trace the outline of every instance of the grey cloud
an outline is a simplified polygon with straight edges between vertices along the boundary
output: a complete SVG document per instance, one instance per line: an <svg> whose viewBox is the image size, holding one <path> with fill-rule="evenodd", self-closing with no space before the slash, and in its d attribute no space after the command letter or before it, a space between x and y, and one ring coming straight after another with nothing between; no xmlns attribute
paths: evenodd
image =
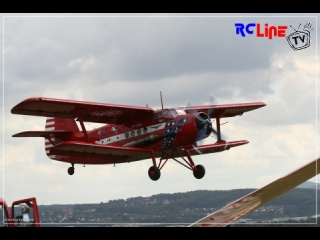
<svg viewBox="0 0 320 240"><path fill-rule="evenodd" d="M206 100L211 93L223 100L244 96L249 99L258 99L273 92L270 86L276 81L275 76L276 71L284 71L287 67L296 68L290 61L285 61L286 67L270 70L272 65L274 50L278 48L279 41L275 42L266 39L244 38L235 35L234 23L237 21L248 22L258 19L243 18L62 18L6 18L5 44L7 53L5 57L5 87L8 92L24 92L27 85L35 93L40 93L49 87L56 91L82 89L83 95L89 98L105 99L113 91L119 91L119 95L145 96L143 103L151 100L150 92L145 94L144 83L153 80L151 86L157 97L160 90L170 93L170 99L182 103L188 100L196 103L202 99ZM119 82L134 82L139 82L133 94L131 85L119 87ZM279 18L260 18L261 22L267 21L271 24L283 23L283 19L279 22ZM280 54L286 51L291 51L286 42L282 40L280 46L285 46ZM89 96L89 92L94 92L94 97ZM106 83L113 83L112 87Z"/></svg>
<svg viewBox="0 0 320 240"><path fill-rule="evenodd" d="M98 68L94 69L96 78L101 80L106 78L120 80L151 80L179 76L186 74L196 74L209 71L243 71L258 68L267 68L270 64L268 46L263 48L255 41L247 39L232 40L236 38L233 19L207 18L27 18L18 20L9 18L6 22L5 41L5 55L7 75L35 81L42 79L53 79L57 81L64 81L69 77L75 76L82 72L75 68L70 68L69 63L77 59L88 59L93 57L96 61Z"/></svg>

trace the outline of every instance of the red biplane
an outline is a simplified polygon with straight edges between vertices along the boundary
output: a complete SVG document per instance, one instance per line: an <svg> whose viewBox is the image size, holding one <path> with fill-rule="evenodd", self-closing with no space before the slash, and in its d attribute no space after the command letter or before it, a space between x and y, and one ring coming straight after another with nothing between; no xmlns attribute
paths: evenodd
<svg viewBox="0 0 320 240"><path fill-rule="evenodd" d="M16 134L12 137L45 137L45 148L47 156L54 160L71 163L68 171L69 175L74 175L74 164L111 164L126 163L152 158L152 165L147 173L153 181L160 179L160 171L169 159L173 159L192 171L195 178L200 179L205 175L205 168L201 165L196 165L190 156L218 152L249 143L247 140L230 141L226 142L221 138L220 123L220 118L233 117L266 106L266 104L261 102L199 106L163 109L155 110L149 107L143 107L59 99L40 97L26 99L12 108L11 113L15 114L47 117L44 131L27 131ZM206 138L213 133L217 138L216 143L197 146L197 142ZM86 130L84 122L102 123L106 125L93 130ZM216 119L216 130L212 125L211 119ZM160 158L158 164L155 158ZM76 121L81 125L80 130Z"/></svg>

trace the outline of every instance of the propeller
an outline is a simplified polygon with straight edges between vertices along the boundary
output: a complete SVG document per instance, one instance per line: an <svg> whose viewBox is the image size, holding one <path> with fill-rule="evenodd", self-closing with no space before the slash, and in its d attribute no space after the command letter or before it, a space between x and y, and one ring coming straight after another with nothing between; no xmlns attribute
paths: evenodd
<svg viewBox="0 0 320 240"><path fill-rule="evenodd" d="M209 117L205 114L197 114L196 117L196 123L198 130L199 128L199 133L197 137L195 142L198 142L204 139L206 135L208 135L212 133L212 132L216 134L218 133L213 129L212 123Z"/></svg>
<svg viewBox="0 0 320 240"><path fill-rule="evenodd" d="M213 128L211 120L211 116L212 117L214 112L214 108L212 106L208 111L208 115L203 115L205 116L197 115L202 118L203 123L203 127L200 131L196 141L199 142L200 145L202 145L204 139L204 135L213 133L217 138L217 131ZM213 94L210 94L210 98L209 102L210 106L217 104L217 101Z"/></svg>
<svg viewBox="0 0 320 240"><path fill-rule="evenodd" d="M195 116L197 128L199 129L199 132L193 145L194 149L200 154L202 154L200 150L198 148L197 150L198 142L200 146L201 145L206 136L212 134L212 133L216 135L217 137L217 131L213 128L210 116L212 116L214 111L213 107L208 110L208 115L204 113L200 113L200 115L196 110L188 110L188 112L189 112ZM210 105L215 105L213 104L217 102L215 98L211 93L210 98ZM187 100L186 106L191 108L192 109L192 107L188 101Z"/></svg>

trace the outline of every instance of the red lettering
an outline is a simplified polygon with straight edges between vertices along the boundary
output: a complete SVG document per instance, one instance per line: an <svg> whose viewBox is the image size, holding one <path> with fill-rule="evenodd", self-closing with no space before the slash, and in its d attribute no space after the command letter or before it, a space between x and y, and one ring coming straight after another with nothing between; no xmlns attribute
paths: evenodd
<svg viewBox="0 0 320 240"><path fill-rule="evenodd" d="M285 26L278 26L278 37L285 37L286 31L286 29L289 27Z"/></svg>
<svg viewBox="0 0 320 240"><path fill-rule="evenodd" d="M265 36L268 37L268 24L265 24Z"/></svg>
<svg viewBox="0 0 320 240"><path fill-rule="evenodd" d="M277 36L277 27L273 26L272 25L269 29L269 39L272 39L273 36Z"/></svg>
<svg viewBox="0 0 320 240"><path fill-rule="evenodd" d="M270 26L266 23L265 25L264 23L264 32L262 31L261 26L258 22L256 25L256 36L259 37L266 37L271 40L274 37L286 37L286 31L288 27L283 25L277 26Z"/></svg>
<svg viewBox="0 0 320 240"><path fill-rule="evenodd" d="M257 37L264 37L264 34L262 33L260 33L260 24L257 24Z"/></svg>

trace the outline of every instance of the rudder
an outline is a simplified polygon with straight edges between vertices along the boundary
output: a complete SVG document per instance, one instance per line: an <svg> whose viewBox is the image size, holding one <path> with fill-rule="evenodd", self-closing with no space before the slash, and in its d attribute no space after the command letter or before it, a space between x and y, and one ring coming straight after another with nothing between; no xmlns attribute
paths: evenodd
<svg viewBox="0 0 320 240"><path fill-rule="evenodd" d="M75 120L73 119L56 118L48 117L46 120L45 130L47 131L56 130L65 130L75 132L80 132Z"/></svg>
<svg viewBox="0 0 320 240"><path fill-rule="evenodd" d="M70 119L58 118L49 117L46 119L45 130L45 131L49 131L62 130L72 132L76 134L81 132L80 131L76 122L74 119ZM55 145L63 141L68 140L66 139L62 139L62 138L61 134L50 134L50 141L49 139L45 139L45 148L46 154L49 158L54 159L56 159L57 155L50 154L50 148L51 148ZM69 135L67 135L66 138L69 138Z"/></svg>

